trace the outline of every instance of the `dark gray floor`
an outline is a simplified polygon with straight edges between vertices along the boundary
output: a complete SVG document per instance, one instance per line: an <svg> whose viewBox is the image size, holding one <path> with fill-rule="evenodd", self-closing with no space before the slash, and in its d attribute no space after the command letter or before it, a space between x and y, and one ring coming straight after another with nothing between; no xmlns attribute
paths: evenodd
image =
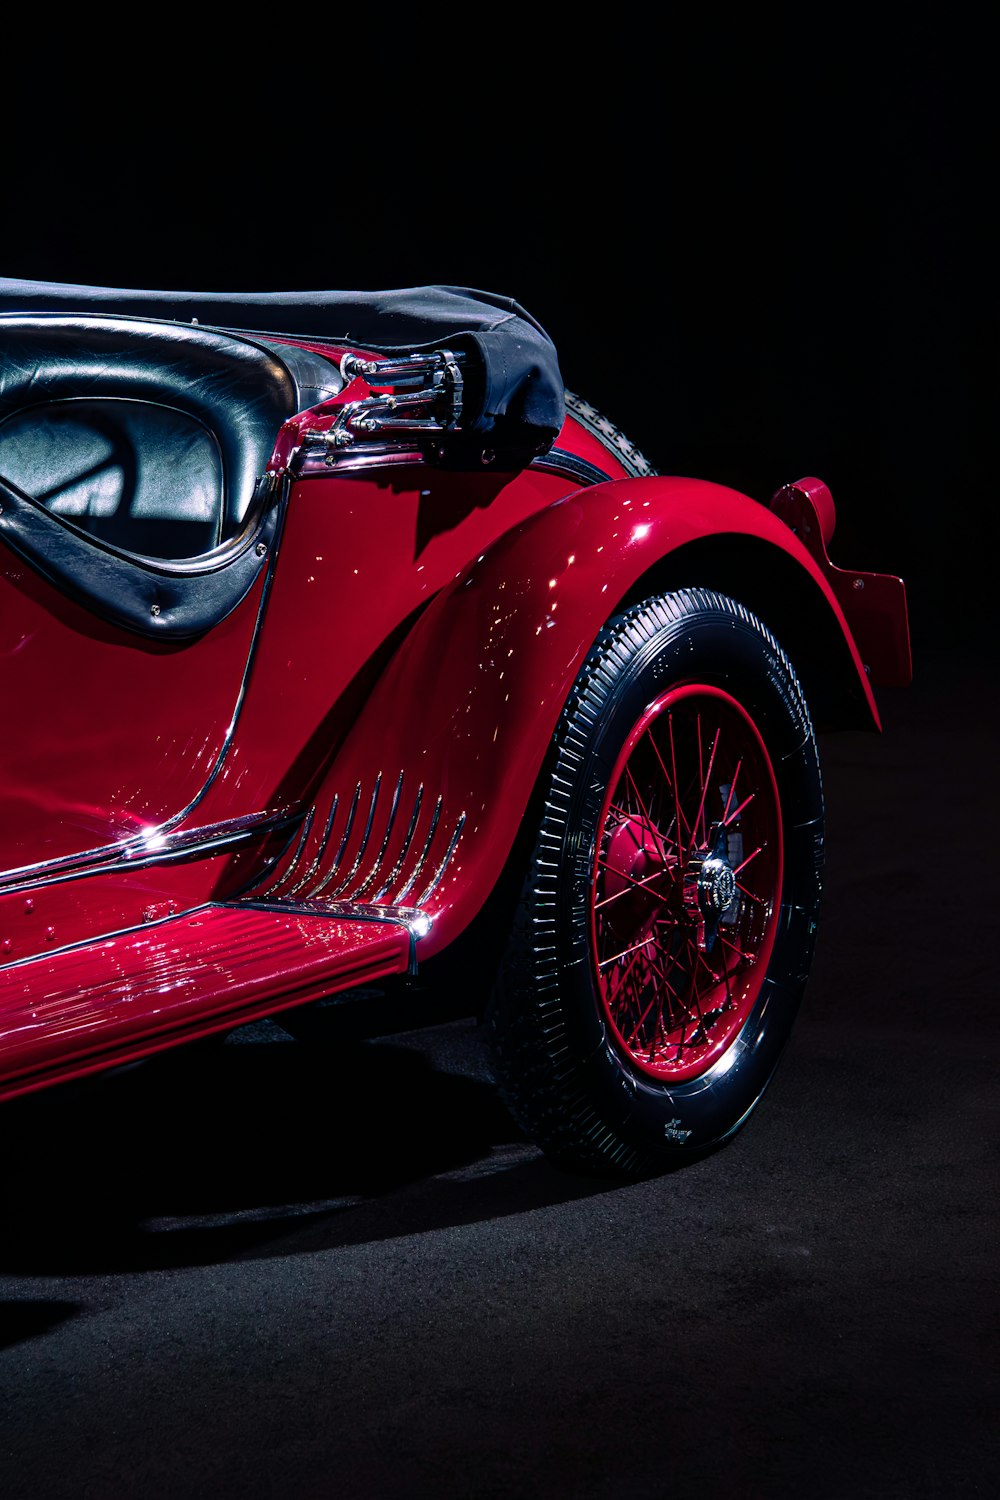
<svg viewBox="0 0 1000 1500"><path fill-rule="evenodd" d="M0 1496L16 1497L357 1496L983 1496L998 1493L990 1335L995 1339L995 1087L997 1024L997 737L980 700L989 680L940 658L908 694L884 694L888 735L829 739L824 745L830 828L828 899L813 983L792 1044L767 1099L745 1132L716 1156L651 1184L611 1188L557 1174L516 1134L486 1082L477 1031L466 1023L376 1043L307 1048L264 1026L229 1044L4 1108L0 1221Z"/></svg>

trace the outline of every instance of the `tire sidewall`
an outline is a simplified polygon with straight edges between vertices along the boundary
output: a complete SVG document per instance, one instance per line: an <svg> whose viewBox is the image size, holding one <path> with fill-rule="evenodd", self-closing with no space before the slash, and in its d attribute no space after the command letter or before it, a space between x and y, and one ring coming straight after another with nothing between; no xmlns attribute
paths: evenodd
<svg viewBox="0 0 1000 1500"><path fill-rule="evenodd" d="M560 866L570 876L559 883L557 902L557 939L562 955L560 985L567 1038L587 1092L606 1124L640 1153L667 1156L712 1146L733 1132L757 1102L779 1060L798 1007L811 958L821 883L823 803L815 741L804 700L784 655L758 623L728 600L682 611L676 619L657 624L648 606L629 622L640 639L623 667L603 689L604 702L587 739L568 803ZM614 1039L596 989L590 940L590 883L603 801L623 745L648 707L666 692L687 683L700 683L722 689L743 705L761 734L775 774L783 824L784 869L778 925L767 972L751 1013L720 1059L702 1075L680 1082L660 1081L634 1067Z"/></svg>

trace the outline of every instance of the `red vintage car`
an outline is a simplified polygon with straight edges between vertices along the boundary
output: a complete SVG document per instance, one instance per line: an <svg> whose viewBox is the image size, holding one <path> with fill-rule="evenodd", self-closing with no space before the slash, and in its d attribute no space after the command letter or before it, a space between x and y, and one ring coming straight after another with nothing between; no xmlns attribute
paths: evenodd
<svg viewBox="0 0 1000 1500"><path fill-rule="evenodd" d="M0 759L0 1094L12 1096L373 982L399 984L450 952L465 966L469 1011L485 1009L499 1085L519 1122L557 1162L574 1169L640 1175L712 1146L736 1131L761 1097L788 1036L810 966L821 887L823 801L814 727L879 727L871 685L909 680L905 592L898 578L836 569L827 557L835 506L818 479L790 483L766 505L709 481L658 475L610 421L564 390L552 342L517 302L463 289L231 296L136 292L0 281L0 686L7 719Z"/></svg>

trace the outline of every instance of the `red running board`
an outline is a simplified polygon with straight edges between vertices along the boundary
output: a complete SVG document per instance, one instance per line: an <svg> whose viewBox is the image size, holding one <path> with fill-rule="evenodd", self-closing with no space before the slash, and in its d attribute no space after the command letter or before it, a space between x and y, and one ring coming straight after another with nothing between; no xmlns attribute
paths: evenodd
<svg viewBox="0 0 1000 1500"><path fill-rule="evenodd" d="M163 1049L192 1035L230 1028L247 1019L411 969L414 938L406 925L391 921L346 919L312 912L265 910L215 905L84 946L47 955L0 971L0 1097L26 1092L59 1078L76 1076Z"/></svg>

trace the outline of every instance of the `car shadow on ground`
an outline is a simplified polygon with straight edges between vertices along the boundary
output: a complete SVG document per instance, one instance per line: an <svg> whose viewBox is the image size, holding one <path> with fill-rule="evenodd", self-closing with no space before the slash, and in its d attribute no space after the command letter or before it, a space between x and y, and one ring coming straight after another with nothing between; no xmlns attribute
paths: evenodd
<svg viewBox="0 0 1000 1500"><path fill-rule="evenodd" d="M0 1299L0 1350L40 1336L77 1315L82 1309L80 1304L68 1301L41 1299Z"/></svg>
<svg viewBox="0 0 1000 1500"><path fill-rule="evenodd" d="M474 1026L440 1027L438 1048L408 1039L293 1041L272 1023L261 1023L219 1045L183 1047L142 1064L10 1102L4 1108L8 1147L0 1191L0 1273L58 1276L155 1269L305 1253L499 1217L607 1191L616 1184L557 1172L520 1133L482 1069Z"/></svg>

